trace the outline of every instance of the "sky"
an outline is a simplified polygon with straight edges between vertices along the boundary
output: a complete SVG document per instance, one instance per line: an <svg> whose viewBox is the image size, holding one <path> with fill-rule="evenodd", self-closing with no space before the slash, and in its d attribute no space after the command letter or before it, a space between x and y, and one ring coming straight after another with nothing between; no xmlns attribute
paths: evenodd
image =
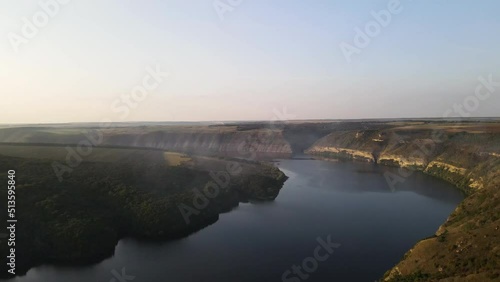
<svg viewBox="0 0 500 282"><path fill-rule="evenodd" d="M471 1L459 0L451 1L372 0L368 1L301 0L173 0L153 1L111 0L107 1L55 0L18 1L0 0L0 123L41 123L123 121L194 121L375 118L499 116L500 104L500 2L495 0Z"/></svg>

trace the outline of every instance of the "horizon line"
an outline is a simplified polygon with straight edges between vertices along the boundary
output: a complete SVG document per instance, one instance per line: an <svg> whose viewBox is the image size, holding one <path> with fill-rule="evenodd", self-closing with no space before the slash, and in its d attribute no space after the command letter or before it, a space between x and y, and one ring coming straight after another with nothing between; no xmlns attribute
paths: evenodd
<svg viewBox="0 0 500 282"><path fill-rule="evenodd" d="M279 123L296 122L310 122L319 121L326 122L330 121L334 122L339 121L362 121L366 120L370 121L385 120L473 120L496 119L500 120L500 116L490 116L488 117L403 117L399 118L395 117L375 118L322 118L300 119L278 120L260 120L256 119L242 120L206 120L188 121L184 120L176 121L171 120L157 121L148 120L126 121L107 122L91 121L69 122L30 122L8 123L0 123L0 125L60 125L83 124L99 124L103 123L114 124L139 123L227 123L250 122L275 122Z"/></svg>

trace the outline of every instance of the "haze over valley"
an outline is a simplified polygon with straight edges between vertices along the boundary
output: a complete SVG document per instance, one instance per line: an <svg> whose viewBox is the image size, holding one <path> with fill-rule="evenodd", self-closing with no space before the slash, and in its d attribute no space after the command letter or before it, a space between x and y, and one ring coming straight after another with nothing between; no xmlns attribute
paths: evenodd
<svg viewBox="0 0 500 282"><path fill-rule="evenodd" d="M258 282L344 281L425 282L500 281L500 73L499 38L494 34L500 27L498 1L412 1L408 0L312 1L284 0L106 1L29 0L0 2L0 180L0 223L0 281L12 282L121 281L173 282L224 281Z"/></svg>

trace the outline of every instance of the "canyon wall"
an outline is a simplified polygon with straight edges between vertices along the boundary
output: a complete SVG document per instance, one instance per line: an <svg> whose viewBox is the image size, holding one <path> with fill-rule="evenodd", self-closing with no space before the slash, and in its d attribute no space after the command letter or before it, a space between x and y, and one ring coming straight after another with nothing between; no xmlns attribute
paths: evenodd
<svg viewBox="0 0 500 282"><path fill-rule="evenodd" d="M162 128L157 130L149 128L143 129L136 127L131 128L91 129L76 129L58 130L38 128L29 128L13 130L5 129L0 131L0 142L7 143L54 144L78 144L82 142L97 140L97 146L114 146L150 148L201 155L226 155L246 158L253 153L266 155L286 157L293 153L290 145L285 139L281 130L261 129L239 131L232 127L174 127Z"/></svg>
<svg viewBox="0 0 500 282"><path fill-rule="evenodd" d="M495 132L473 131L462 131L452 127L445 129L426 129L390 128L385 130L351 131L334 132L319 140L305 152L326 157L358 160L400 167L399 174L386 177L390 186L397 186L411 171L421 171L452 183L467 193L466 199L462 202L433 236L421 241L405 255L401 262L385 274L383 281L498 281L500 277L500 168L500 134Z"/></svg>
<svg viewBox="0 0 500 282"><path fill-rule="evenodd" d="M430 130L411 131L394 128L385 130L349 131L334 132L319 140L305 152L326 157L345 159L351 159L370 162L422 171L426 173L446 180L465 190L472 189L479 189L485 187L495 174L500 160L498 156L500 138L499 134L486 133L480 134L461 132L453 132Z"/></svg>

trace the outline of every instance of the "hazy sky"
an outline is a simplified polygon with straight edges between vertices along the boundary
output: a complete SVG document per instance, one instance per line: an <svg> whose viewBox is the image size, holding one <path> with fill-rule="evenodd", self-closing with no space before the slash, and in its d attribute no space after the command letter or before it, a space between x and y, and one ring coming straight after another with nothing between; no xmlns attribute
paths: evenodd
<svg viewBox="0 0 500 282"><path fill-rule="evenodd" d="M123 121L264 120L278 118L313 119L322 118L440 117L455 105L469 103L467 114L474 116L500 116L500 86L481 89L483 100L474 97L480 76L500 83L500 2L496 0L486 1L421 1L401 0L398 8L379 15L392 15L390 21L380 16L383 25L373 25L373 12L387 10L392 1L276 0L205 0L135 1L115 0L103 1L65 0L66 4L49 5L44 9L38 4L57 0L16 1L0 0L0 123L42 122ZM355 44L356 28L363 30L368 26L372 31L369 44ZM156 86L146 69L158 67L169 75ZM340 46L342 42L357 50L347 61ZM119 99L133 92L143 101L132 98L126 102ZM146 96L140 96L144 80L150 86Z"/></svg>

